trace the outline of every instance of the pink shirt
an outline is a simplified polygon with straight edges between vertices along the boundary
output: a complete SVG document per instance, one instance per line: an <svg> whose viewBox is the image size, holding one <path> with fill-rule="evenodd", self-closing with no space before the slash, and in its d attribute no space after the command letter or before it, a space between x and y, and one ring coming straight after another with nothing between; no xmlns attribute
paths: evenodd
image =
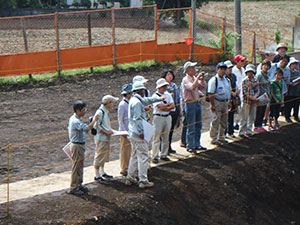
<svg viewBox="0 0 300 225"><path fill-rule="evenodd" d="M200 90L200 88L205 88L205 83L203 84L200 83L200 81L198 81L198 84L195 89L193 89L193 85L195 77L194 77L187 75L183 78L182 83L183 91L183 95L184 101L193 101L197 100L204 95L202 93ZM202 82L204 82L203 80Z"/></svg>

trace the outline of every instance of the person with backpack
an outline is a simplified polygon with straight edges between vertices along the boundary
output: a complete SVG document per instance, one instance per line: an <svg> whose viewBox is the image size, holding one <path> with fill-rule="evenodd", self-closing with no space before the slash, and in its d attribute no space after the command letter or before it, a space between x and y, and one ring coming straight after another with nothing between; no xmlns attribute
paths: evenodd
<svg viewBox="0 0 300 225"><path fill-rule="evenodd" d="M110 122L109 114L109 110L111 110L114 108L114 104L118 101L119 98L114 97L110 95L105 95L102 99L102 103L98 110L96 111L95 116L98 114L99 118L94 126L97 130L97 134L94 137L95 142L96 146L95 150L94 163L95 175L94 180L98 182L105 181L114 177L105 173L104 168L104 164L109 161L110 143L111 136L113 133ZM100 172L99 170L100 167Z"/></svg>
<svg viewBox="0 0 300 225"><path fill-rule="evenodd" d="M211 144L217 145L221 145L223 143L229 143L225 138L225 130L227 126L228 118L228 107L231 107L230 98L231 100L231 84L229 79L225 77L225 72L228 66L223 62L217 63L217 74L211 78L208 83L208 87L207 92L208 93L211 106L210 107L212 112L216 114L216 119L211 122L210 130Z"/></svg>
<svg viewBox="0 0 300 225"><path fill-rule="evenodd" d="M255 70L255 66L252 64L247 65L247 66L245 71L246 75L242 82L242 96L241 117L241 125L239 131L239 136L244 139L245 135L251 136L252 134L252 130L253 126L256 116L257 100L259 93L259 86L257 81L255 77L254 76L256 71Z"/></svg>

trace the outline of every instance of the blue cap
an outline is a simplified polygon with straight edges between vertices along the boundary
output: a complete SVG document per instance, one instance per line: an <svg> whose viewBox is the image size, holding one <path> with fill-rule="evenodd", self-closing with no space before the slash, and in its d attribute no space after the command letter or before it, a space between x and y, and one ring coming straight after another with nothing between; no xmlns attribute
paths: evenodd
<svg viewBox="0 0 300 225"><path fill-rule="evenodd" d="M217 65L217 69L221 68L219 67L227 68L227 65L223 62L219 62Z"/></svg>
<svg viewBox="0 0 300 225"><path fill-rule="evenodd" d="M131 83L129 84L124 84L122 87L122 92L121 93L122 95L131 93L132 91L132 84Z"/></svg>

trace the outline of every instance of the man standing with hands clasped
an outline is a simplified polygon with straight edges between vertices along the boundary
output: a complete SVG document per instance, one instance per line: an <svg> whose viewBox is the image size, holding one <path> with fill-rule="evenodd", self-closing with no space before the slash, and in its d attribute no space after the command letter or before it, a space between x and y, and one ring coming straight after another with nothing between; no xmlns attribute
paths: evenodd
<svg viewBox="0 0 300 225"><path fill-rule="evenodd" d="M200 144L202 124L201 99L200 98L204 96L200 89L204 90L206 86L206 83L203 78L204 76L204 72L197 74L195 68L197 63L188 61L184 65L183 69L186 74L182 81L183 96L187 130L186 135L186 148L189 153L193 153L199 150L207 150Z"/></svg>
<svg viewBox="0 0 300 225"><path fill-rule="evenodd" d="M230 100L231 96L231 84L229 79L225 77L225 72L227 68L226 64L222 62L217 64L217 74L210 79L208 83L208 88L207 92L208 92L211 105L211 111L216 114L216 119L211 123L210 130L211 143L215 145L219 145L222 143L229 143L225 138L225 130L227 126L228 118L228 107L231 106Z"/></svg>
<svg viewBox="0 0 300 225"><path fill-rule="evenodd" d="M139 81L134 82L132 90L134 93L129 102L129 109L128 113L129 123L129 136L132 148L132 151L128 169L128 172L125 184L129 186L137 183L136 177L138 171L139 184L139 188L146 188L154 186L154 182L149 182L147 174L149 156L148 145L144 138L144 133L143 120L146 120L145 106L149 105L156 102L163 101L166 99L166 96L158 97L160 96L148 97L144 97L146 89L143 83Z"/></svg>

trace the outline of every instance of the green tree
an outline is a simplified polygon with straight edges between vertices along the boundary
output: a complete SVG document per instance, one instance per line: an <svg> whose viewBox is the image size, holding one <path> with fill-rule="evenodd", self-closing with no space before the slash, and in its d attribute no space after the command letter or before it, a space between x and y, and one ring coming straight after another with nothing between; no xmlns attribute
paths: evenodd
<svg viewBox="0 0 300 225"><path fill-rule="evenodd" d="M41 0L16 0L16 7L19 8L43 8L43 4L42 4Z"/></svg>

